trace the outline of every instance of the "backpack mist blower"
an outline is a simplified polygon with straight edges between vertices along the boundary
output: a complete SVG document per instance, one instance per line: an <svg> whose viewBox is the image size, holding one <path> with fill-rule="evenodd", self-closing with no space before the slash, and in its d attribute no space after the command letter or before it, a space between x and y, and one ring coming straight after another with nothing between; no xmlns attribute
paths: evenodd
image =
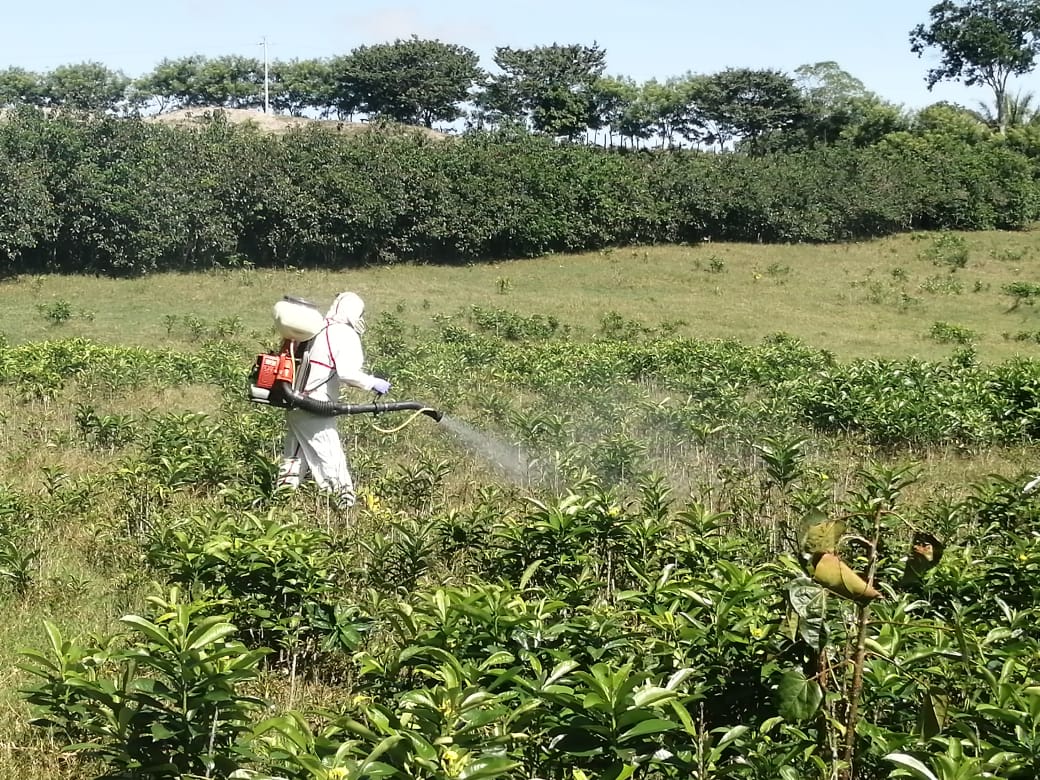
<svg viewBox="0 0 1040 780"><path fill-rule="evenodd" d="M377 402L365 404L351 404L319 400L308 397L305 393L311 344L316 336L326 327L324 319L315 305L303 299L285 296L273 306L276 330L283 340L278 352L258 355L250 375L249 401L286 409L299 409L323 417L405 411L426 415L439 422L442 418L442 412L415 401Z"/></svg>

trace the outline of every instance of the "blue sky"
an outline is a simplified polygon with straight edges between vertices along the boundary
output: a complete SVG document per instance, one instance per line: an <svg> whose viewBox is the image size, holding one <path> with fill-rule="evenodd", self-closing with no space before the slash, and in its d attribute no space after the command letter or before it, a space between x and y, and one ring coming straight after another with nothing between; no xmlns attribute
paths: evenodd
<svg viewBox="0 0 1040 780"><path fill-rule="evenodd" d="M923 81L934 55L921 60L909 51L908 32L915 24L927 22L932 0L750 0L739 2L660 0L441 0L437 2L376 2L369 0L176 0L22 0L6 3L0 34L0 67L17 66L42 72L62 64L96 60L133 77L148 72L164 57L236 54L263 56L258 41L268 38L270 59L311 58L345 54L358 45L385 42L412 35L465 45L479 54L483 68L492 69L495 46L528 47L553 43L597 43L607 51L607 72L643 80L693 73L712 73L728 67L770 67L790 72L801 64L833 60L885 99L916 109L938 100L956 101L974 108L980 100L992 100L987 89L940 84L930 93ZM1033 90L1031 75L1013 84L1011 89Z"/></svg>

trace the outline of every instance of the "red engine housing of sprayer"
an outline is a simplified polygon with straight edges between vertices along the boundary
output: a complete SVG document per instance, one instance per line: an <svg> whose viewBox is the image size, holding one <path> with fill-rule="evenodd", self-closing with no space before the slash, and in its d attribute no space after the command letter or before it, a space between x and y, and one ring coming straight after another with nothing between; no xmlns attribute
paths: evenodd
<svg viewBox="0 0 1040 780"><path fill-rule="evenodd" d="M306 373L304 361L313 337L324 325L323 317L313 304L302 299L286 296L275 304L273 313L276 331L283 337L279 352L258 355L250 376L250 401L283 407L290 405L279 388L286 386L296 388L297 378L302 382Z"/></svg>
<svg viewBox="0 0 1040 780"><path fill-rule="evenodd" d="M277 390L279 382L285 382L289 387L294 387L301 358L296 349L302 346L290 341L285 341L279 353L258 354L250 376L250 400L277 406L284 406L288 405Z"/></svg>

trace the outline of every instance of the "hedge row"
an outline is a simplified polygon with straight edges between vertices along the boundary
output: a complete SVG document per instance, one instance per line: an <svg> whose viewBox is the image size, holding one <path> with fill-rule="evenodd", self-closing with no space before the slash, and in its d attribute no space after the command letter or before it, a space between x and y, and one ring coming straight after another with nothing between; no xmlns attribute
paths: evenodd
<svg viewBox="0 0 1040 780"><path fill-rule="evenodd" d="M881 235L913 228L1016 229L1036 217L1036 189L1029 160L996 140L973 144L942 135L894 136L869 149L830 148L761 158L693 152L621 152L559 143L526 134L471 134L445 140L385 128L347 137L321 128L276 135L231 125L218 118L195 131L137 120L51 117L26 109L0 122L0 274L51 271L126 275L230 265L339 267L400 261L453 262L522 257L637 243L696 241L706 237L731 240L828 242Z"/></svg>

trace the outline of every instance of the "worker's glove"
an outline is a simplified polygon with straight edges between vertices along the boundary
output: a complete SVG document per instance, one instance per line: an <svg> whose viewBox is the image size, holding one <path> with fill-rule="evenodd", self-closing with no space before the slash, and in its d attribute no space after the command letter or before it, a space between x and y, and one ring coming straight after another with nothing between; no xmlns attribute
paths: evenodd
<svg viewBox="0 0 1040 780"><path fill-rule="evenodd" d="M373 379L372 388L375 393L381 396L387 393L391 387L390 382L384 379L377 377Z"/></svg>

